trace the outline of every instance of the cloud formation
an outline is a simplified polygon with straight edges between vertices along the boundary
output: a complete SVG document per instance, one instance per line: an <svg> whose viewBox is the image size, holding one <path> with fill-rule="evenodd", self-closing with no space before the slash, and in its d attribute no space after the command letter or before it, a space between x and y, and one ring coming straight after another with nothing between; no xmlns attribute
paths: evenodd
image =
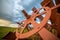
<svg viewBox="0 0 60 40"><path fill-rule="evenodd" d="M41 7L40 2L43 0L0 0L0 9L1 7L0 12L0 18L8 20L14 22L21 21L25 19L25 18L22 12L20 11L24 9L26 10L29 15L31 11L31 10L34 6L38 8Z"/></svg>

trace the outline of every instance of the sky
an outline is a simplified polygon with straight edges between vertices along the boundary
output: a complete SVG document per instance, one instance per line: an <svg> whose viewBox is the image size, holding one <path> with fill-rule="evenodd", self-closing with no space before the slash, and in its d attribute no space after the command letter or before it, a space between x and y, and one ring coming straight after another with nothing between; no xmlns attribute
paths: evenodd
<svg viewBox="0 0 60 40"><path fill-rule="evenodd" d="M0 19L8 20L9 21L13 23L18 22L22 22L20 21L25 20L25 18L22 12L20 11L24 9L25 9L28 14L31 15L32 10L30 10L34 7L39 8L41 7L40 3L44 0L0 0Z"/></svg>

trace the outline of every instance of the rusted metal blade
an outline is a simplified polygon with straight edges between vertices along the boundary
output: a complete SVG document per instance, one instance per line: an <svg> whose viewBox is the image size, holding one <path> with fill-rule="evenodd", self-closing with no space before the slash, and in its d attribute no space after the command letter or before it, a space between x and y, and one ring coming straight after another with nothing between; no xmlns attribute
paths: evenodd
<svg viewBox="0 0 60 40"><path fill-rule="evenodd" d="M38 32L40 36L41 36L43 40L59 40L57 37L50 32L45 28L43 28Z"/></svg>
<svg viewBox="0 0 60 40"><path fill-rule="evenodd" d="M51 8L52 10L57 8L60 7L60 4L57 5Z"/></svg>
<svg viewBox="0 0 60 40"><path fill-rule="evenodd" d="M22 11L24 15L27 19L31 16L29 15L28 14L25 10L24 10L22 10Z"/></svg>

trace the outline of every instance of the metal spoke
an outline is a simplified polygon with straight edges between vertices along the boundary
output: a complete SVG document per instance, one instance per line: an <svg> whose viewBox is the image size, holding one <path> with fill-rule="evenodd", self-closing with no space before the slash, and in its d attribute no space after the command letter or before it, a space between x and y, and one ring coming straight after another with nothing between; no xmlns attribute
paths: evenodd
<svg viewBox="0 0 60 40"><path fill-rule="evenodd" d="M40 16L46 13L46 11L43 12L36 15L36 16Z"/></svg>
<svg viewBox="0 0 60 40"><path fill-rule="evenodd" d="M24 29L28 26L26 26L28 23L27 24L28 20L26 20L23 25L25 27L22 28L20 33L23 33Z"/></svg>
<svg viewBox="0 0 60 40"><path fill-rule="evenodd" d="M34 20L32 21L31 22L34 27L38 26L37 22L35 22Z"/></svg>

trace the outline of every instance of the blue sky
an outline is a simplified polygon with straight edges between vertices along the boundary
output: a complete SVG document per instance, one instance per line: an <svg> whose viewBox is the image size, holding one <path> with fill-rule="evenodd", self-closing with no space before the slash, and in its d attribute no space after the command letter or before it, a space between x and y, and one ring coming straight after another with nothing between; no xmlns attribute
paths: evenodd
<svg viewBox="0 0 60 40"><path fill-rule="evenodd" d="M32 11L31 9L34 7L39 8L41 7L40 3L44 0L0 0L0 19L3 19L8 20L14 23L14 22L18 22L19 20L19 22L25 19L25 18L22 12L20 11L24 9L25 9L30 16Z"/></svg>

